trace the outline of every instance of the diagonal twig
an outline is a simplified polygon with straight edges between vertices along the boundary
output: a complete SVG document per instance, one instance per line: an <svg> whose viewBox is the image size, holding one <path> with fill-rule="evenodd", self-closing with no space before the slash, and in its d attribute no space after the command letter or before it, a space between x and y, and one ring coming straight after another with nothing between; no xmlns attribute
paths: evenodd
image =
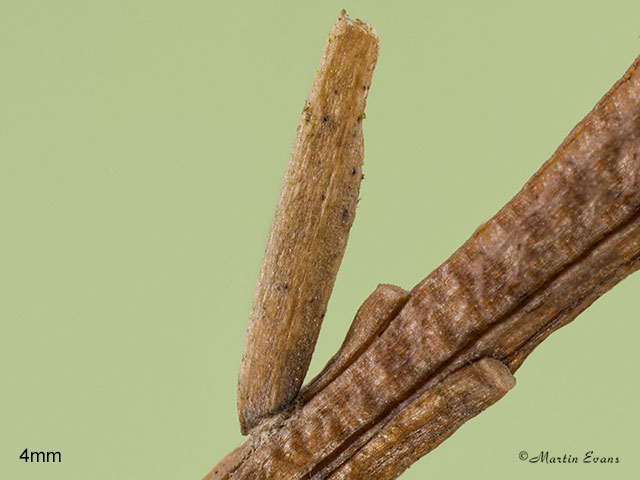
<svg viewBox="0 0 640 480"><path fill-rule="evenodd" d="M206 479L396 478L413 462L430 451L466 421L498 400L515 384L512 376L529 354L547 336L576 317L596 299L640 266L640 56L624 75L572 131L548 161L500 211L480 228L446 261L409 292L391 286L380 286L361 307L343 346L319 376L303 389L292 408L271 418L268 425L224 459L207 475Z"/></svg>

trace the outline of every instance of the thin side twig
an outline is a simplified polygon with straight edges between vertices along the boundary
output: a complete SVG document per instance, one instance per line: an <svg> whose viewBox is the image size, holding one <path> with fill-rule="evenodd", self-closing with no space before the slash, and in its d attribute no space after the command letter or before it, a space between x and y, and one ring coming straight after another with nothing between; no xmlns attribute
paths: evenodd
<svg viewBox="0 0 640 480"><path fill-rule="evenodd" d="M289 404L297 395L308 368L355 215L362 175L363 157L362 120L374 68L378 57L379 41L373 29L367 23L351 20L343 10L332 30L303 111L267 245L254 296L238 383L238 408L242 433L246 433Z"/></svg>

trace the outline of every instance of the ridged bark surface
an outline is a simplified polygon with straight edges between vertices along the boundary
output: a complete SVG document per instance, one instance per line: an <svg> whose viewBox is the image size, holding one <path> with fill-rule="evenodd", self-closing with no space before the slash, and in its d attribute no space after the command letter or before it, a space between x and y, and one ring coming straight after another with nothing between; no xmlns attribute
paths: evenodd
<svg viewBox="0 0 640 480"><path fill-rule="evenodd" d="M501 398L514 383L513 375L532 350L551 333L572 320L596 299L640 266L640 56L623 76L568 136L548 161L498 213L481 227L444 263L406 294L400 289L381 285L362 306L340 352L302 393L295 408L280 417L221 462L206 479L343 479L362 478L389 479L397 477L413 462L438 445L468 419Z"/></svg>

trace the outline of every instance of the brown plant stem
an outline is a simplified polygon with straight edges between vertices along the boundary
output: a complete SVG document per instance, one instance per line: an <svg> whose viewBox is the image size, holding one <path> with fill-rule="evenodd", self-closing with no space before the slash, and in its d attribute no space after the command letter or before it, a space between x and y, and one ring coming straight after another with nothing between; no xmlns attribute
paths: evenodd
<svg viewBox="0 0 640 480"><path fill-rule="evenodd" d="M378 38L368 23L350 20L343 10L332 30L302 114L272 227L268 239L262 266L254 295L238 382L238 407L241 429L245 433L288 405L297 395L308 368L355 215L362 175L363 158L362 119L379 48Z"/></svg>
<svg viewBox="0 0 640 480"><path fill-rule="evenodd" d="M640 56L625 74L572 131L548 161L500 211L480 228L444 263L406 294L396 287L380 286L363 305L340 351L300 395L290 410L272 418L267 426L224 459L204 478L209 479L330 479L363 478L388 479L397 477L414 461L437 446L461 424L502 397L514 382L512 376L529 354L549 334L572 320L596 299L640 266Z"/></svg>

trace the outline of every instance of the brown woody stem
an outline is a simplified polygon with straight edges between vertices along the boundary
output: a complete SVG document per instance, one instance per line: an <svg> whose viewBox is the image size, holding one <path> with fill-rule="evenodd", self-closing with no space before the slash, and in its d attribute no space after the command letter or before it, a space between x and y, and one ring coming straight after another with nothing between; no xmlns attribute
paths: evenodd
<svg viewBox="0 0 640 480"><path fill-rule="evenodd" d="M578 125L521 191L447 260L406 295L399 289L385 298L388 288L379 289L365 302L342 349L321 374L303 392L295 409L233 452L207 475L206 479L238 479L365 478L388 479L397 477L413 462L439 444L462 423L499 399L514 384L510 374L516 371L531 351L553 331L571 321L596 299L640 266L640 56L625 74Z"/></svg>
<svg viewBox="0 0 640 480"><path fill-rule="evenodd" d="M355 215L361 179L364 154L362 132L365 104L378 54L379 42L372 28L366 23L349 19L343 10L332 30L303 111L267 245L253 300L238 383L238 409L242 433L246 433L291 403L298 393L308 368Z"/></svg>

